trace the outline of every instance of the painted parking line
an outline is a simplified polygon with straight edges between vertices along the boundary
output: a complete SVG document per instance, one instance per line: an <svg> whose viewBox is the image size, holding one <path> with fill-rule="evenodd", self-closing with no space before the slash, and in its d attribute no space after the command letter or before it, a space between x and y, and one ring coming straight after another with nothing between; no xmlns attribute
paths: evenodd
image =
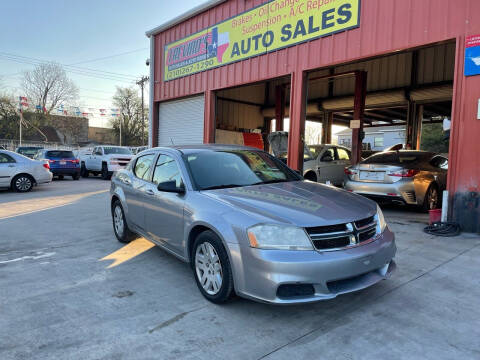
<svg viewBox="0 0 480 360"><path fill-rule="evenodd" d="M100 259L99 261L114 260L107 268L111 268L119 265L143 253L156 245L149 241L144 238L139 238L129 243L118 250Z"/></svg>

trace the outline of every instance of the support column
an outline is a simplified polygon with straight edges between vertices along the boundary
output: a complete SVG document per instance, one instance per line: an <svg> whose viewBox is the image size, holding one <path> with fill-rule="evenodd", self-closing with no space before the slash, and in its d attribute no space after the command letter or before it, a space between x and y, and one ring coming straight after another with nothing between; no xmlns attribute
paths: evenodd
<svg viewBox="0 0 480 360"><path fill-rule="evenodd" d="M366 92L367 78L367 73L364 71L357 71L356 74L355 84L354 107L354 114L353 116L354 120L360 120L360 128L354 129L352 131L352 165L357 164L361 160L362 148L362 142L364 137L363 128L363 119L365 107Z"/></svg>
<svg viewBox="0 0 480 360"><path fill-rule="evenodd" d="M421 144L421 136L423 123L423 119L424 111L423 112L424 106L422 105L418 105L416 111L415 139L413 140L415 140L413 144L415 145L414 149L416 150L420 150Z"/></svg>
<svg viewBox="0 0 480 360"><path fill-rule="evenodd" d="M285 87L282 85L278 85L275 89L275 111L276 127L276 131L282 131L284 130L283 121L284 123L285 113L285 107L286 103L285 94L286 94Z"/></svg>
<svg viewBox="0 0 480 360"><path fill-rule="evenodd" d="M303 168L304 140L306 105L306 95L307 77L306 72L298 71L293 73L292 72L291 80L290 103L290 130L288 140L288 166L295 170L301 171Z"/></svg>
<svg viewBox="0 0 480 360"><path fill-rule="evenodd" d="M216 96L213 90L207 90L205 93L205 97L204 120L204 143L207 144L215 143L215 134L216 102Z"/></svg>
<svg viewBox="0 0 480 360"><path fill-rule="evenodd" d="M327 116L327 120L326 137L326 144L331 144L332 142L332 134L333 120L334 114L333 112L329 112Z"/></svg>
<svg viewBox="0 0 480 360"><path fill-rule="evenodd" d="M415 125L414 127L416 116L416 105L413 101L409 101L408 109L407 114L407 120L405 137L406 149L413 149L414 143L414 131Z"/></svg>
<svg viewBox="0 0 480 360"><path fill-rule="evenodd" d="M321 144L327 144L328 126L328 113L326 112L323 113L322 127L322 131Z"/></svg>

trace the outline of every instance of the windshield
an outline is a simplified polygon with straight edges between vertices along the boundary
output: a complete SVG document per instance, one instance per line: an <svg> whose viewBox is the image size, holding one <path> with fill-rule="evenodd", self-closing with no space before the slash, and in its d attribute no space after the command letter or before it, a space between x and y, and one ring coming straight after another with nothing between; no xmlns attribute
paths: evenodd
<svg viewBox="0 0 480 360"><path fill-rule="evenodd" d="M246 186L251 185L268 183L294 181L301 180L301 177L277 160L265 152L249 150L226 150L224 151L204 151L192 154L188 154L184 156L189 168L194 182L199 190L203 190L221 188Z"/></svg>
<svg viewBox="0 0 480 360"><path fill-rule="evenodd" d="M121 154L130 155L133 153L129 150L131 149L120 147L104 147L104 153L105 155L114 154Z"/></svg>
<svg viewBox="0 0 480 360"><path fill-rule="evenodd" d="M398 152L384 152L382 153L375 154L362 161L363 164L379 164L394 165L411 164L420 162L430 155L427 153L420 153L404 152L406 153Z"/></svg>
<svg viewBox="0 0 480 360"><path fill-rule="evenodd" d="M74 156L72 151L66 151L56 150L54 151L48 151L46 154L47 157L60 158L73 158Z"/></svg>

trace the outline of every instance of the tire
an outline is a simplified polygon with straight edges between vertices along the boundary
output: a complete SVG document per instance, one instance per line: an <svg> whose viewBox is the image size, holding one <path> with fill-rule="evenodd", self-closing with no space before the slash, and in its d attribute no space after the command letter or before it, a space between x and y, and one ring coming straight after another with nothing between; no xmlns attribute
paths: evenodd
<svg viewBox="0 0 480 360"><path fill-rule="evenodd" d="M110 180L112 175L109 173L108 168L106 163L102 163L102 167L101 176L103 180Z"/></svg>
<svg viewBox="0 0 480 360"><path fill-rule="evenodd" d="M86 169L85 164L83 161L81 164L81 168L80 175L84 178L88 178L89 174L89 171Z"/></svg>
<svg viewBox="0 0 480 360"><path fill-rule="evenodd" d="M26 174L20 174L15 177L12 181L12 188L17 192L28 192L32 190L34 183L34 179L30 176Z"/></svg>
<svg viewBox="0 0 480 360"><path fill-rule="evenodd" d="M307 180L312 181L314 182L317 182L317 178L316 174L312 172L307 172L309 173L306 173L304 177L306 181Z"/></svg>
<svg viewBox="0 0 480 360"><path fill-rule="evenodd" d="M72 175L72 179L75 180L79 180L80 176L77 172L76 174Z"/></svg>
<svg viewBox="0 0 480 360"><path fill-rule="evenodd" d="M425 194L424 201L422 207L423 212L427 212L430 210L437 209L440 204L439 190L436 184L430 184Z"/></svg>
<svg viewBox="0 0 480 360"><path fill-rule="evenodd" d="M223 303L230 299L234 293L233 277L229 260L227 253L221 241L216 234L211 231L205 231L198 235L194 243L192 251L192 268L197 285L200 291L205 298L210 301L217 304ZM204 254L208 254L206 259Z"/></svg>
<svg viewBox="0 0 480 360"><path fill-rule="evenodd" d="M135 239L136 235L129 230L125 217L123 208L119 200L115 200L111 207L113 228L116 237L119 242L124 243L128 243Z"/></svg>

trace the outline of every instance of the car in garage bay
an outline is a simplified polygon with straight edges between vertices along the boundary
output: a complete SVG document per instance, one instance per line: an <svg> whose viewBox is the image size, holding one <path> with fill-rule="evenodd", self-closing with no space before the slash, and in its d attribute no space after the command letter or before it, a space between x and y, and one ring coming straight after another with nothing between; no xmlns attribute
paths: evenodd
<svg viewBox="0 0 480 360"><path fill-rule="evenodd" d="M261 150L241 146L191 145L148 149L136 156L125 168L114 173L111 183L111 210L114 234L120 242L128 242L141 235L191 265L196 283L203 296L215 303L225 302L234 294L266 303L285 304L302 303L334 298L339 295L363 289L389 277L395 268L394 257L396 250L394 235L387 226L381 210L375 202L344 190L305 180L278 159Z"/></svg>
<svg viewBox="0 0 480 360"><path fill-rule="evenodd" d="M401 150L399 151L388 151L375 154L355 165L345 169L345 189L352 192L370 197L380 201L385 201L417 206L426 211L438 208L441 202L441 194L446 188L448 165L448 158L434 152Z"/></svg>
<svg viewBox="0 0 480 360"><path fill-rule="evenodd" d="M34 160L17 153L5 150L0 150L0 188L11 188L18 192L28 192L36 185L51 182L53 175L50 171L49 165L47 162L43 161Z"/></svg>

